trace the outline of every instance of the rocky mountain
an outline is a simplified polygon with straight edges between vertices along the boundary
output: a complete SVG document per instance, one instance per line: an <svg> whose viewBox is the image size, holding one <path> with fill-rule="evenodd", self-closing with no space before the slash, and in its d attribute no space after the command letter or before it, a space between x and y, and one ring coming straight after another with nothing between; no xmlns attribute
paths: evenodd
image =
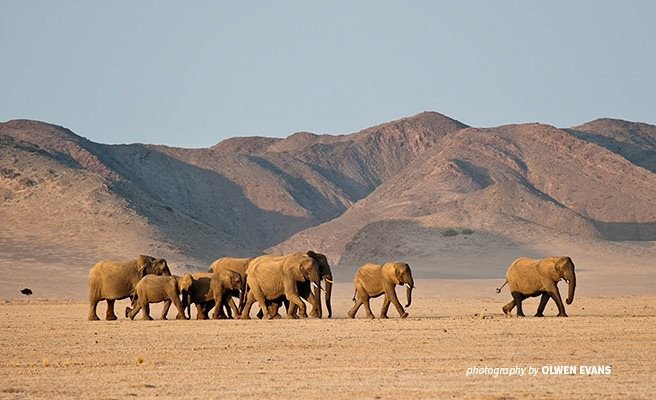
<svg viewBox="0 0 656 400"><path fill-rule="evenodd" d="M302 131L283 139L259 137L231 138L206 149L187 149L143 144L109 145L94 143L62 127L29 120L13 120L0 125L0 296L39 274L45 294L61 276L52 271L65 271L73 277L74 288L61 288L56 294L83 294L85 272L96 259L132 257L138 253L163 255L175 266L204 269L211 260L224 255L245 256L267 251L280 253L311 248L326 253L337 268L346 271L364 261L402 258L415 264L421 277L464 277L497 276L514 255L585 249L593 254L602 251L651 251L656 237L656 126L603 118L568 130L540 124L511 125L492 128L473 128L435 112L427 112L345 135L318 135Z"/></svg>

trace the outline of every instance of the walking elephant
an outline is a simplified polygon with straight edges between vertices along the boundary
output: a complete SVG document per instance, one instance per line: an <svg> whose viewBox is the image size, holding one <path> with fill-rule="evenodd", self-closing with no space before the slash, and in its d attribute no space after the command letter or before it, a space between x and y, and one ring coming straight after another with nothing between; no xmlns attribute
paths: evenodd
<svg viewBox="0 0 656 400"><path fill-rule="evenodd" d="M321 284L318 261L304 253L295 253L287 256L274 256L268 255L257 257L250 262L246 273L247 277L247 298L241 314L241 319L250 319L250 311L253 304L257 301L266 319L272 318L267 305L267 301L273 301L284 296L293 304L297 306L301 317L307 317L306 306L298 293L297 282L309 281L319 288ZM293 318L293 314L289 313L287 318Z"/></svg>
<svg viewBox="0 0 656 400"><path fill-rule="evenodd" d="M133 319L141 310L143 320L152 320L150 313L150 303L166 302L162 310L161 319L165 320L172 302L178 311L176 319L188 319L184 313L184 309L180 301L180 295L184 295L190 288L193 283L193 277L188 272L182 276L166 276L148 275L144 277L137 283L135 296L133 297L132 308L126 307L125 314L127 318Z"/></svg>
<svg viewBox="0 0 656 400"><path fill-rule="evenodd" d="M231 270L239 273L244 287L240 288L241 291L245 290L246 278L246 271L249 262L253 258L242 258L224 257L214 261L210 266L208 272L211 273L219 272L225 270ZM227 297L224 306L219 311L218 318L232 318L231 310L241 310L243 305L240 301L238 308L234 302L234 298L240 299L240 290L231 290L227 293L231 296ZM235 317L239 317L239 313L235 313Z"/></svg>
<svg viewBox="0 0 656 400"><path fill-rule="evenodd" d="M293 253L298 256L306 255L313 258L318 262L320 278L325 284L325 302L327 313L327 318L331 318L332 314L331 297L333 281L332 273L329 264L325 255L311 251L304 253ZM308 316L315 318L322 318L323 313L321 303L321 298L319 289L312 290L310 281L305 281L301 282L297 282L297 291L300 297L308 302L312 307ZM277 310L284 304L289 315L291 313L292 317L296 317L298 308L289 302L285 296L272 301L267 301L269 312L274 318L281 317ZM263 311L257 312L260 319L263 315Z"/></svg>
<svg viewBox="0 0 656 400"><path fill-rule="evenodd" d="M231 291L235 290L239 293L243 285L240 274L231 270L223 270L213 273L199 272L192 274L193 282L188 292L188 299L184 302L188 309L190 308L192 303L196 305L197 311L197 319L209 319L208 313L214 306L215 308L211 318L219 318L219 310L230 295ZM233 303L235 315L239 315L239 311ZM189 310L189 318L191 314Z"/></svg>
<svg viewBox="0 0 656 400"><path fill-rule="evenodd" d="M529 297L541 296L540 302L535 317L541 317L549 298L553 299L559 309L558 317L567 317L565 310L557 285L561 279L565 280L569 285L566 303L571 304L574 298L576 283L575 267L570 257L548 257L541 259L536 259L521 257L512 262L506 272L506 282L496 290L498 294L507 283L514 300L503 306L502 310L507 316L511 316L512 309L517 305L517 316L525 317L522 307L522 301Z"/></svg>
<svg viewBox="0 0 656 400"><path fill-rule="evenodd" d="M88 316L88 320L99 320L96 312L97 304L105 299L107 305L106 320L117 320L114 310L114 302L135 295L135 288L140 279L149 274L171 276L166 260L143 255L139 255L136 260L128 261L104 260L97 263L89 270L88 281L90 306Z"/></svg>
<svg viewBox="0 0 656 400"><path fill-rule="evenodd" d="M395 306L401 318L406 318L408 315L399 301L395 291L395 285L404 285L408 288L406 293L407 299L406 307L410 307L412 300L412 291L414 288L414 282L410 268L407 263L399 262L388 262L382 265L369 263L362 265L356 272L354 278L355 293L353 299L355 303L353 307L348 311L348 317L354 318L360 306L364 304L368 318L375 318L371 310L369 300L373 298L385 295L381 311L380 318L386 318L390 303Z"/></svg>

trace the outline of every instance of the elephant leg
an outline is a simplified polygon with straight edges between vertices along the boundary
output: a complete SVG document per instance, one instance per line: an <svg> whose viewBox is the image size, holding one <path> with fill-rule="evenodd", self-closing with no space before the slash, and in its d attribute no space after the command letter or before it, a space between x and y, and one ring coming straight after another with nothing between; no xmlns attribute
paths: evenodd
<svg viewBox="0 0 656 400"><path fill-rule="evenodd" d="M207 317L205 313L204 308L202 303L198 303L196 304L197 314L197 320L203 320L207 319Z"/></svg>
<svg viewBox="0 0 656 400"><path fill-rule="evenodd" d="M250 314L249 316L252 307L255 301L255 299L252 293L252 291L248 292L248 293L244 307L241 312L240 318L243 319L250 319Z"/></svg>
<svg viewBox="0 0 656 400"><path fill-rule="evenodd" d="M171 300L178 311L178 314L176 315L176 319L188 319L186 315L185 316L184 308L181 303L179 297L176 295L174 295L169 302L165 305L167 313L168 311L168 307L170 307L171 302ZM165 316L164 314L163 312L163 316Z"/></svg>
<svg viewBox="0 0 656 400"><path fill-rule="evenodd" d="M287 318L293 319L298 318L306 318L308 317L307 313L306 306L301 298L298 294L294 293L287 294L290 304L288 309L288 313ZM297 318L292 311L292 305L298 306L299 311L299 315Z"/></svg>
<svg viewBox="0 0 656 400"><path fill-rule="evenodd" d="M126 311L127 311L126 317L130 319L131 320L133 320L137 314L138 314L141 309L141 306L139 302L137 302L131 310L129 307L126 307Z"/></svg>
<svg viewBox="0 0 656 400"><path fill-rule="evenodd" d="M171 305L171 300L167 300L164 302L164 306L161 314L161 318L162 320L166 320L167 319L167 315Z"/></svg>
<svg viewBox="0 0 656 400"><path fill-rule="evenodd" d="M541 296L540 302L538 308L536 312L535 317L544 317L543 313L550 296L548 293L543 293Z"/></svg>
<svg viewBox="0 0 656 400"><path fill-rule="evenodd" d="M273 301L269 306L269 312L271 316L272 319L278 319L282 318L282 317L279 311L280 309L281 304L276 301Z"/></svg>
<svg viewBox="0 0 656 400"><path fill-rule="evenodd" d="M89 298L90 304L88 318L89 321L95 321L99 320L99 318L96 311L97 309L97 305L99 302L99 300L95 298Z"/></svg>
<svg viewBox="0 0 656 400"><path fill-rule="evenodd" d="M235 319L236 318L239 316L239 311L237 306L232 297L231 295L228 300L227 302L230 309L231 309ZM232 318L232 315L227 315L231 318Z"/></svg>
<svg viewBox="0 0 656 400"><path fill-rule="evenodd" d="M511 312L514 307L515 307L516 303L515 299L513 298L514 299L502 307L502 309L504 313L507 317L511 317Z"/></svg>
<svg viewBox="0 0 656 400"><path fill-rule="evenodd" d="M388 318L387 314L389 307L391 303L387 297L388 296L384 296L384 299L383 304L381 310L380 318L382 319L386 319Z"/></svg>
<svg viewBox="0 0 656 400"><path fill-rule="evenodd" d="M106 320L116 320L117 318L116 314L115 316L114 308L115 300L107 300L107 307L106 316Z"/></svg>
<svg viewBox="0 0 656 400"><path fill-rule="evenodd" d="M263 314L263 319L271 319L272 316L270 314L266 303L266 299L264 295L260 289L258 288L252 288L251 292L255 298L259 305Z"/></svg>
<svg viewBox="0 0 656 400"><path fill-rule="evenodd" d="M368 295L366 295L366 296L363 301L363 302L367 316L367 318L371 319L375 319L375 317L371 309L370 304L370 299Z"/></svg>
<svg viewBox="0 0 656 400"><path fill-rule="evenodd" d="M276 309L277 317L281 319L281 317L278 310L279 310L282 305L284 305L287 315L292 315L295 319L299 319L298 312L298 308L295 304L291 303L285 298L286 299L283 299L281 303L276 304L277 308Z"/></svg>
<svg viewBox="0 0 656 400"><path fill-rule="evenodd" d="M150 315L150 304L147 302L145 302L142 306L143 310L142 315L142 319L145 320L153 320L153 319Z"/></svg>
<svg viewBox="0 0 656 400"><path fill-rule="evenodd" d="M308 302L311 306L311 310L309 314L310 317L315 318L321 318L321 304L320 299L317 305L316 294L311 292L307 300Z"/></svg>
<svg viewBox="0 0 656 400"><path fill-rule="evenodd" d="M550 291L549 290L549 294L556 304L558 308L559 312L558 317L567 317L567 315L565 311L565 308L558 290L554 284L554 288Z"/></svg>
<svg viewBox="0 0 656 400"><path fill-rule="evenodd" d="M225 319L225 315L223 313L223 301L225 296L224 294L220 294L216 296L215 297L215 304L214 311L212 315L212 319L219 319L220 315L224 317Z"/></svg>
<svg viewBox="0 0 656 400"><path fill-rule="evenodd" d="M288 282L284 284L285 295L290 304L295 304L299 309L299 316L302 318L307 318L306 305L298 294L295 281ZM293 318L293 315L288 313L287 318Z"/></svg>
<svg viewBox="0 0 656 400"><path fill-rule="evenodd" d="M403 308L396 294L394 286L387 286L385 292L385 296L395 307L401 318L405 318L409 315L408 314Z"/></svg>
<svg viewBox="0 0 656 400"><path fill-rule="evenodd" d="M352 307L348 312L347 314L349 318L355 318L356 315L359 309L364 303L366 296L365 294L361 294L360 290L356 287L355 293L354 297L355 303Z"/></svg>
<svg viewBox="0 0 656 400"><path fill-rule="evenodd" d="M520 317L525 317L522 307L522 302L524 299L524 297L521 293L517 292L512 292L513 297L516 304L517 310L517 316Z"/></svg>

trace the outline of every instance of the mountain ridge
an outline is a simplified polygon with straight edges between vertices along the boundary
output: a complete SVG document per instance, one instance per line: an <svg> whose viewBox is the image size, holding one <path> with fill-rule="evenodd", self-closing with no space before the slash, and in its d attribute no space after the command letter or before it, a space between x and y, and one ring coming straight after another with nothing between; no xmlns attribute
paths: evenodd
<svg viewBox="0 0 656 400"><path fill-rule="evenodd" d="M510 249L528 255L583 242L588 246L650 251L656 232L656 126L613 119L598 119L565 130L541 123L512 124L489 128L472 127L436 112L425 112L347 134L332 135L298 132L285 138L243 137L225 139L211 147L190 149L140 143L115 145L95 143L63 127L31 120L13 120L0 124L0 211L2 231L0 247L6 274L16 273L17 269L70 268L80 273L98 258L133 257L137 251L164 255L174 265L200 269L219 256L251 256L265 251L275 253L312 249L326 253L337 269L353 267L364 259L380 261L387 257L408 259L426 276L479 276L499 271L479 272L462 260L478 260L486 249L503 265ZM434 260L446 257L462 269L446 270L433 266ZM52 265L46 256L36 256L38 248L65 261ZM634 249L628 240L647 244ZM25 258L26 248L34 255ZM444 236L454 230L457 236Z"/></svg>

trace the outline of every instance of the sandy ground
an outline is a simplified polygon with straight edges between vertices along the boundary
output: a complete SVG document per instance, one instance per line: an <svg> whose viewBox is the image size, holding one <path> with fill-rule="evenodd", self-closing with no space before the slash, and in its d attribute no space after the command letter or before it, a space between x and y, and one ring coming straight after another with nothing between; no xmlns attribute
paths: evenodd
<svg viewBox="0 0 656 400"><path fill-rule="evenodd" d="M0 304L0 398L123 398L130 397L221 398L411 398L534 399L653 398L656 366L656 294L604 297L583 295L567 308L570 318L556 318L551 302L544 318L506 319L499 310L508 299L508 293L481 297L458 295L458 283L453 281L419 280L413 305L409 308L410 318L401 321L393 309L388 320L365 320L363 309L356 320L343 319L350 305L351 285L336 284L334 306L335 320L214 321L86 321L87 305L82 301L7 301ZM611 375L542 375L543 365L611 365ZM537 376L466 376L468 367L507 367L537 367ZM537 298L524 303L527 314L535 311ZM460 289L478 285L475 281L460 283ZM379 299L371 304L377 314L381 303ZM120 315L127 302L116 303ZM159 307L153 307L153 317L159 316Z"/></svg>

